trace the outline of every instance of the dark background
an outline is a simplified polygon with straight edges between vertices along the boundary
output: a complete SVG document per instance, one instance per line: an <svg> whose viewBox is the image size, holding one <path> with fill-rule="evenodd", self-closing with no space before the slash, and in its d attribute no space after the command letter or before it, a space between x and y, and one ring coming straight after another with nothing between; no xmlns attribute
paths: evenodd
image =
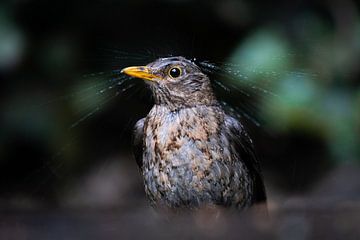
<svg viewBox="0 0 360 240"><path fill-rule="evenodd" d="M145 1L75 1L13 0L0 4L0 116L0 235L5 239L107 239L147 236L188 238L199 237L247 236L247 238L280 239L356 238L360 233L356 226L360 221L359 137L360 133L360 26L359 3L355 1L275 1L271 2L226 0L202 1L180 0ZM260 127L245 117L250 132L255 142L264 172L271 222L245 215L232 216L215 223L202 216L189 220L178 219L176 223L164 223L156 217L146 201L137 167L130 150L131 129L136 121L147 114L152 105L150 93L139 79L116 85L119 79L116 71L126 66L147 64L160 56L179 55L212 62L233 74L231 78L217 80L227 85L235 85L244 90L225 92L215 88L218 97L240 108L242 116L248 114L261 122ZM244 91L250 95L244 101Z"/></svg>

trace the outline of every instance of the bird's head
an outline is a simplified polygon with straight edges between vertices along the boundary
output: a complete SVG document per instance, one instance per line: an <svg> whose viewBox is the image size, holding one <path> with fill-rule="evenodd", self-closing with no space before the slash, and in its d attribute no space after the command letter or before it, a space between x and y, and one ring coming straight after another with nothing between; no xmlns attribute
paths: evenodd
<svg viewBox="0 0 360 240"><path fill-rule="evenodd" d="M164 104L174 109L202 105L212 105L216 102L209 79L194 62L182 57L170 57L168 58L161 58L145 66L128 67L123 69L122 72L130 76L143 79L150 85L155 99L156 104Z"/></svg>

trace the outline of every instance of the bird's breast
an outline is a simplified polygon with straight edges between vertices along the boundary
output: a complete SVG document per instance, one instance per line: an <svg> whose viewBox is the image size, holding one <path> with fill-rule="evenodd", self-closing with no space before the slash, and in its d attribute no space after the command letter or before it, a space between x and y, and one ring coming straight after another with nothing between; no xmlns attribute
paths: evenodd
<svg viewBox="0 0 360 240"><path fill-rule="evenodd" d="M155 202L160 199L175 203L187 201L194 202L213 202L213 199L220 199L226 188L230 183L230 179L233 175L230 170L231 158L229 150L227 149L228 143L226 139L222 137L219 128L223 117L211 109L195 109L191 108L182 110L178 112L161 111L157 109L151 111L145 123L144 132L143 174L146 192L150 198Z"/></svg>
<svg viewBox="0 0 360 240"><path fill-rule="evenodd" d="M184 165L190 165L193 167L202 167L199 165L206 164L213 159L213 155L220 151L219 147L222 143L219 143L219 126L221 120L217 114L212 111L205 113L203 109L190 108L181 110L177 112L163 111L157 110L150 113L146 123L144 138L146 158L152 165L155 164L161 168L167 166L176 167Z"/></svg>

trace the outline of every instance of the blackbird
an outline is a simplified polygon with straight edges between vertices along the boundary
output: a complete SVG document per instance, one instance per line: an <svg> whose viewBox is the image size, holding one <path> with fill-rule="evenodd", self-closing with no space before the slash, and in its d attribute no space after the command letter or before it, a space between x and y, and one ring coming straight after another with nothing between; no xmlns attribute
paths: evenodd
<svg viewBox="0 0 360 240"><path fill-rule="evenodd" d="M143 79L149 84L155 103L146 117L139 120L135 125L133 138L134 154L142 174L146 194L152 205L156 207L165 207L171 209L197 209L203 206L214 206L219 205L239 209L245 209L256 203L266 202L266 195L259 165L252 141L241 122L226 113L219 103L215 96L208 77L195 62L182 57L170 57L168 58L161 58L145 66L140 66L124 68L122 72L130 76Z"/></svg>

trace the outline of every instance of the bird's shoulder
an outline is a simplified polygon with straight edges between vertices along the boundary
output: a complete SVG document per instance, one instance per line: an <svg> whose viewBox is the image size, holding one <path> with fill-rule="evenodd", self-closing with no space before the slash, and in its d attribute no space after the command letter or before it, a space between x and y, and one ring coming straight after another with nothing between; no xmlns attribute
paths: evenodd
<svg viewBox="0 0 360 240"><path fill-rule="evenodd" d="M139 120L138 120L133 129L133 137L132 142L133 148L133 152L137 163L141 170L142 166L142 162L143 148L143 143L144 127L145 119L147 118L143 118Z"/></svg>
<svg viewBox="0 0 360 240"><path fill-rule="evenodd" d="M242 123L233 117L229 115L225 114L224 121L224 126L227 137L230 143L233 147L234 155L238 157L245 165L251 175L254 182L254 195L253 202L262 202L266 201L266 196L264 184L259 161L255 149L254 144L251 138L245 129Z"/></svg>

